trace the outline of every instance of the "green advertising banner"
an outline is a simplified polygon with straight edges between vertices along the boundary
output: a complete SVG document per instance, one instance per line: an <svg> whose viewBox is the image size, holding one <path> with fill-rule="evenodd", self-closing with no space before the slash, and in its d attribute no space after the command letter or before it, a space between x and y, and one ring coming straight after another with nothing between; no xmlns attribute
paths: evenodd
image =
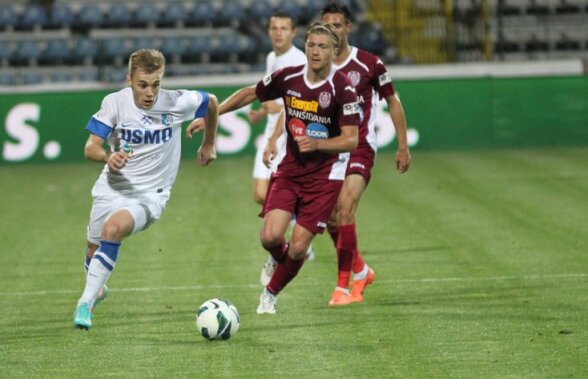
<svg viewBox="0 0 588 379"><path fill-rule="evenodd" d="M395 85L405 109L409 127L409 143L413 149L466 149L588 144L588 76L564 76L559 77L446 79L396 81ZM99 108L103 97L112 90L30 93L0 94L0 135L1 163L6 164L29 162L74 161L83 160L83 148L88 135L85 126L89 119ZM219 155L253 154L256 140L263 132L264 122L251 125L247 119L248 107L235 112L224 115L220 118L217 150ZM377 115L378 143L380 149L395 149L395 133L385 105L382 101ZM240 87L234 86L199 88L214 93L221 101ZM194 157L199 143L198 139L183 142L183 157Z"/></svg>

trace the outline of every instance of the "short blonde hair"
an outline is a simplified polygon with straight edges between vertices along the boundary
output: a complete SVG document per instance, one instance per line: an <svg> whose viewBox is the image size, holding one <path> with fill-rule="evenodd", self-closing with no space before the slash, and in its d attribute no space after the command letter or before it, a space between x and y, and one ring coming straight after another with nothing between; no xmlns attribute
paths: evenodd
<svg viewBox="0 0 588 379"><path fill-rule="evenodd" d="M317 22L310 25L307 29L305 37L305 42L306 42L310 34L327 35L331 38L334 48L337 49L339 45L339 39L337 35L333 26L329 24L319 23L321 22Z"/></svg>
<svg viewBox="0 0 588 379"><path fill-rule="evenodd" d="M128 66L129 70L129 74L131 77L134 72L139 69L144 70L145 72L150 74L159 70L164 69L166 62L164 55L158 50L154 49L142 49L132 53L129 59Z"/></svg>

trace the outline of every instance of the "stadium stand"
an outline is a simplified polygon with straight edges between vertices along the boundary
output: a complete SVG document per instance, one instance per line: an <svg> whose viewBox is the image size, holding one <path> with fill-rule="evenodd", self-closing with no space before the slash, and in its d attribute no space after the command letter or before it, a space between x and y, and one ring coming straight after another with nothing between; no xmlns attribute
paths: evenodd
<svg viewBox="0 0 588 379"><path fill-rule="evenodd" d="M183 3L171 3L166 6L162 12L159 22L158 27L173 27L180 28L184 27L186 23L188 23L191 17L188 11L187 7L185 7Z"/></svg>
<svg viewBox="0 0 588 379"><path fill-rule="evenodd" d="M266 30L268 19L275 9L280 8L298 17L301 28L319 19L324 0L196 0L192 1L136 0L42 0L19 2L0 0L0 85L78 80L121 81L129 52L142 47L158 47L168 56L170 76L262 71L266 55L271 46ZM416 0L411 2L396 0L343 0L354 13L354 29L350 37L352 43L376 54L389 63L426 63L459 61L552 59L570 57L588 58L588 5L585 0L453 0L450 14L438 0ZM303 33L299 32L294 44L303 48Z"/></svg>
<svg viewBox="0 0 588 379"><path fill-rule="evenodd" d="M74 22L74 13L71 7L61 4L57 4L51 8L49 14L49 18L48 27L55 28L69 28Z"/></svg>
<svg viewBox="0 0 588 379"><path fill-rule="evenodd" d="M17 17L17 13L14 7L11 5L3 4L5 5L0 5L0 28L5 31L10 31L14 29L17 24L18 19Z"/></svg>
<svg viewBox="0 0 588 379"><path fill-rule="evenodd" d="M104 26L112 28L126 27L130 26L133 21L133 16L131 11L127 5L123 3L119 3L111 6L106 14Z"/></svg>
<svg viewBox="0 0 588 379"><path fill-rule="evenodd" d="M160 11L156 4L144 3L136 8L132 22L133 26L138 27L154 28L158 24L160 17Z"/></svg>
<svg viewBox="0 0 588 379"><path fill-rule="evenodd" d="M30 29L38 29L47 28L48 24L48 20L45 9L39 5L33 4L25 7L24 11L17 26L21 29L27 30Z"/></svg>

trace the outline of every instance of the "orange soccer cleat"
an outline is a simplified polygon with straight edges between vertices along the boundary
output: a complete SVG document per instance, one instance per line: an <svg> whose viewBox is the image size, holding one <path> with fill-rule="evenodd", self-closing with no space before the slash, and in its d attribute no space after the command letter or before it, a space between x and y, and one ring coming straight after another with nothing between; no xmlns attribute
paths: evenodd
<svg viewBox="0 0 588 379"><path fill-rule="evenodd" d="M360 280L354 280L352 284L352 288L351 293L349 297L350 302L363 302L363 293L367 285L371 284L375 279L375 275L373 270L369 267L368 273L364 279Z"/></svg>
<svg viewBox="0 0 588 379"><path fill-rule="evenodd" d="M333 292L331 300L329 302L329 306L340 306L347 305L351 303L349 294L346 293L342 290L338 288Z"/></svg>

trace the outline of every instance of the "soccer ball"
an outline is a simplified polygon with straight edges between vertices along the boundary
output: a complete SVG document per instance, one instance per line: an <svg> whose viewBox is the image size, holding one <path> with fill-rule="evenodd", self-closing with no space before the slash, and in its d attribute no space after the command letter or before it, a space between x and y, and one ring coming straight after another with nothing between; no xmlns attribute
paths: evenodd
<svg viewBox="0 0 588 379"><path fill-rule="evenodd" d="M198 330L203 337L209 340L226 340L235 335L239 328L240 324L240 320L237 308L228 300L215 298L206 301L198 308L196 319L196 325Z"/></svg>

